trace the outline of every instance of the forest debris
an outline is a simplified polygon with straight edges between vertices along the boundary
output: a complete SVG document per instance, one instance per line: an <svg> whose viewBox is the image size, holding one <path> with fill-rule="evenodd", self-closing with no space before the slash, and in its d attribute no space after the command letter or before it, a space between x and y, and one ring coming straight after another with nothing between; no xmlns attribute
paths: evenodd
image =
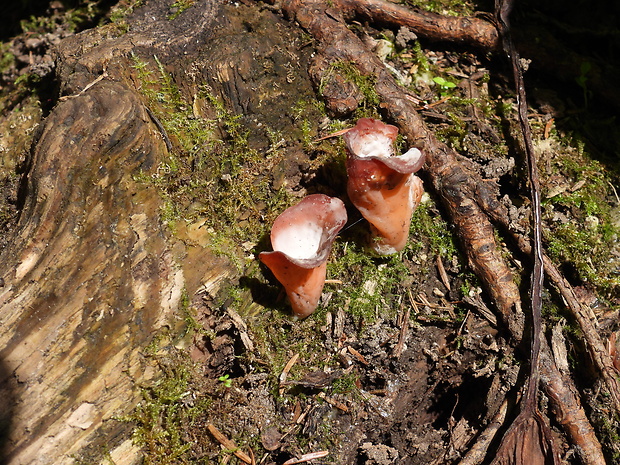
<svg viewBox="0 0 620 465"><path fill-rule="evenodd" d="M534 258L530 291L531 317L532 330L530 356L529 376L519 414L505 433L492 465L525 465L541 463L560 464L560 459L548 421L538 410L538 394L540 377L539 364L542 334L542 292L544 273L542 235L542 210L540 196L540 187L537 163L532 140L531 130L527 117L527 102L520 58L512 40L509 22L509 15L512 9L512 0L497 0L496 5L496 20L505 54L511 61L518 105L518 114L526 155L532 204L533 254Z"/></svg>
<svg viewBox="0 0 620 465"><path fill-rule="evenodd" d="M337 341L338 348L342 347L341 346L341 342L346 337L344 333L344 327L346 318L346 314L342 308L339 308L334 318L333 335L334 340Z"/></svg>
<svg viewBox="0 0 620 465"><path fill-rule="evenodd" d="M295 385L305 387L311 389L322 389L329 386L333 381L349 371L337 370L330 372L326 372L322 370L317 370L306 374L301 380L281 382L281 385Z"/></svg>
<svg viewBox="0 0 620 465"><path fill-rule="evenodd" d="M324 4L316 0L289 0L281 4L288 16L297 20L318 42L318 52L311 73L318 83L321 79L321 70L327 70L332 63L343 62L352 63L361 74L374 78L376 91L382 101L381 106L401 129L409 143L425 151L427 156L427 171L433 184L458 231L471 266L483 283L509 332L517 342L521 340L523 329L523 318L519 293L510 270L504 261L494 238L494 231L487 214L494 220L506 221L505 209L498 200L498 193L490 184L460 164L454 151L438 141L428 129L412 104L383 65L344 24L326 13ZM569 396L574 409L568 410L562 424L568 433L580 440L588 440L588 431L592 430L578 398ZM541 369L542 379L548 379L557 370L552 361ZM571 390L570 380L555 379L562 394ZM563 409L564 405L559 405L560 399L556 397L553 402L556 409ZM545 428L535 421L535 428ZM583 426L585 432L578 437ZM598 444L595 435L592 443Z"/></svg>
<svg viewBox="0 0 620 465"><path fill-rule="evenodd" d="M353 129L353 127L349 127L326 135L321 137L314 140L314 142L316 142L339 136L341 136Z"/></svg>
<svg viewBox="0 0 620 465"><path fill-rule="evenodd" d="M516 465L553 464L560 464L552 439L551 431L544 418L536 410L522 415L520 414L510 427L504 436L494 459L491 463L493 465Z"/></svg>
<svg viewBox="0 0 620 465"><path fill-rule="evenodd" d="M307 411L302 413L301 408L301 402L297 401L293 407L293 417L291 421L291 423L295 425L300 423L303 421L302 414L305 418ZM308 409L310 408L309 406Z"/></svg>
<svg viewBox="0 0 620 465"><path fill-rule="evenodd" d="M312 460L321 458L325 457L329 455L329 451L321 451L305 454L298 458L293 458L286 461L281 465L292 465L307 462Z"/></svg>
<svg viewBox="0 0 620 465"><path fill-rule="evenodd" d="M252 464L252 459L246 454L240 450L238 446L219 431L212 423L207 424L207 428L214 438L223 446L228 450L232 452L235 456L244 462L248 464Z"/></svg>
<svg viewBox="0 0 620 465"><path fill-rule="evenodd" d="M504 261L494 235L494 230L486 215L479 207L476 198L486 195L488 203L496 202L497 195L488 184L458 162L456 152L438 141L415 110L415 106L402 96L406 95L378 58L365 48L364 44L343 24L320 12L326 6L317 0L291 1L283 3L283 8L314 36L322 44L310 71L317 83L335 62L351 62L361 74L372 77L376 82L375 90L382 100L382 105L399 127L411 146L419 147L427 156L427 171L437 192L457 229L470 265L481 280L497 306L502 319L514 337L520 341L523 323L519 293L510 270Z"/></svg>
<svg viewBox="0 0 620 465"><path fill-rule="evenodd" d="M555 120L553 119L555 118L550 118L545 125L544 129L543 136L544 139L548 139Z"/></svg>
<svg viewBox="0 0 620 465"><path fill-rule="evenodd" d="M607 341L608 353L612 359L613 365L620 373L620 354L618 348L617 333L613 332L609 337Z"/></svg>
<svg viewBox="0 0 620 465"><path fill-rule="evenodd" d="M361 353L352 347L347 345L347 349L351 355L352 355L361 363L366 366L370 365L369 364L369 363Z"/></svg>
<svg viewBox="0 0 620 465"><path fill-rule="evenodd" d="M556 419L564 429L585 465L605 465L606 463L601 446L580 402L578 393L569 375L564 375L559 371L551 357L550 349L546 345L546 341L542 340L542 346L540 364L540 371L541 381L546 393L554 407Z"/></svg>
<svg viewBox="0 0 620 465"><path fill-rule="evenodd" d="M451 289L450 281L447 275L442 259L440 255L437 255L436 261L437 265L438 272L442 282L448 291L452 290Z"/></svg>
<svg viewBox="0 0 620 465"><path fill-rule="evenodd" d="M488 448L499 430L502 426L506 417L508 406L508 401L505 399L502 403L499 409L484 431L479 434L476 441L469 449L463 458L459 463L459 465L477 465L483 462L483 461L486 456Z"/></svg>
<svg viewBox="0 0 620 465"><path fill-rule="evenodd" d="M457 456L463 451L474 434L474 429L464 417L457 421L456 423L454 417L451 417L449 421L450 436L449 445L444 452L443 456L439 456L428 465L439 465L451 462L450 457Z"/></svg>
<svg viewBox="0 0 620 465"><path fill-rule="evenodd" d="M350 410L349 409L345 404L329 396L327 396L324 392L320 392L317 396L334 407L346 413Z"/></svg>
<svg viewBox="0 0 620 465"><path fill-rule="evenodd" d="M388 465L397 463L400 454L399 453L398 449L382 444L374 444L371 442L363 442L359 448L361 459L358 463L362 463L366 465Z"/></svg>
<svg viewBox="0 0 620 465"><path fill-rule="evenodd" d="M400 357L404 348L407 334L408 334L409 328L410 310L406 308L401 303L401 311L399 315L397 324L400 328L398 341L394 348L392 355L393 357L398 358Z"/></svg>
<svg viewBox="0 0 620 465"><path fill-rule="evenodd" d="M555 363L559 371L564 375L570 374L570 371L568 359L568 352L566 346L566 341L562 331L562 328L565 321L562 321L552 327L551 343L551 347Z"/></svg>
<svg viewBox="0 0 620 465"><path fill-rule="evenodd" d="M282 395L284 391L284 387L289 373L291 369L297 361L299 357L299 353L295 353L287 363L283 369L279 377L280 386L279 391L280 389L280 395Z"/></svg>
<svg viewBox="0 0 620 465"><path fill-rule="evenodd" d="M246 323L245 323L241 317L234 309L228 308L227 311L228 314L232 320L239 334L239 336L246 350L250 352L254 351L254 346L252 340L250 339Z"/></svg>
<svg viewBox="0 0 620 465"><path fill-rule="evenodd" d="M479 294L476 294L472 296L464 296L463 299L464 302L470 305L477 310L479 314L492 324L493 326L497 327L497 318L493 313L486 305L483 301Z"/></svg>
<svg viewBox="0 0 620 465"><path fill-rule="evenodd" d="M273 426L267 428L262 432L261 437L261 443L267 451L272 451L276 450L282 446L281 442L283 435L279 431L277 427Z"/></svg>
<svg viewBox="0 0 620 465"><path fill-rule="evenodd" d="M62 102L68 99L78 97L85 93L89 89L99 82L108 77L108 74L104 67L104 71L97 77L89 83L82 89L78 93L71 95L67 95L59 97L58 100ZM147 110L148 112L148 107Z"/></svg>

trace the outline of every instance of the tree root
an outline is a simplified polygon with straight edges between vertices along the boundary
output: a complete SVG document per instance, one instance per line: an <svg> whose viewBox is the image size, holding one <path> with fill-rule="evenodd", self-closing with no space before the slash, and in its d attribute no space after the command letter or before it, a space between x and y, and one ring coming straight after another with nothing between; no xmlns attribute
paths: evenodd
<svg viewBox="0 0 620 465"><path fill-rule="evenodd" d="M517 343L521 340L523 332L523 319L520 296L511 271L501 256L494 235L494 229L489 218L497 222L502 217L501 225L506 223L505 209L497 200L497 194L490 183L462 165L458 160L456 152L437 140L416 111L406 91L399 86L380 61L346 26L339 12L316 0L291 0L283 4L283 9L318 41L318 55L312 73L315 80L321 82L330 65L345 62L354 66L361 74L372 78L383 108L390 119L400 127L410 145L418 147L426 153L428 162L425 168L434 188L455 226L470 264L482 282L509 333ZM584 411L571 379L561 375L547 347L543 347L540 371L543 386L551 401L559 422L574 445L578 446L583 462L589 464L605 464L601 446ZM375 13L379 21L390 22L393 11L404 12L401 7L382 12L370 7L378 1L351 2L340 0L335 4L346 9L358 5L371 19ZM611 373L595 331L588 331L593 342L591 352L598 357L597 366L602 373ZM569 288L559 274L555 275L551 263L547 258L544 268L552 280L564 295ZM579 304L573 296L568 305ZM331 95L324 95L329 106ZM609 388L614 398L616 390ZM576 317L581 325L583 317ZM580 310L576 315L584 315Z"/></svg>
<svg viewBox="0 0 620 465"><path fill-rule="evenodd" d="M355 17L378 24L409 27L414 33L430 41L450 43L472 47L484 52L492 52L501 48L499 35L495 26L487 14L470 17L447 16L428 12L418 11L383 0L333 0L333 8L348 19ZM528 30L524 29L514 32L516 45L522 56L532 60L532 67L537 68L571 85L580 77L581 70L573 64L588 62L591 67L588 72L588 89L601 100L620 108L620 94L614 86L609 86L609 76L616 76L619 70L611 64L596 62L563 46L550 31L539 31L535 34Z"/></svg>
<svg viewBox="0 0 620 465"><path fill-rule="evenodd" d="M338 11L349 16L357 15L374 23L404 26L410 28L416 33L431 41L449 42L466 45L489 51L499 48L499 36L496 29L491 22L481 17L470 17L448 16L422 11L416 11L404 6L381 0L336 0L335 4Z"/></svg>

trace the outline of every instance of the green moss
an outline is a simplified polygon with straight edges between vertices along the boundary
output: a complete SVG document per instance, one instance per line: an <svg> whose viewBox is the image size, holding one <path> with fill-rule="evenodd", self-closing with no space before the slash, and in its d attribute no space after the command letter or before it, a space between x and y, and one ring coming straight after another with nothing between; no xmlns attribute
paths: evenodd
<svg viewBox="0 0 620 465"><path fill-rule="evenodd" d="M170 6L170 10L174 10L168 17L169 20L173 20L189 8L195 4L195 0L178 0Z"/></svg>
<svg viewBox="0 0 620 465"><path fill-rule="evenodd" d="M376 320L379 314L386 318L394 317L398 308L395 303L402 292L403 281L411 274L398 254L386 257L374 257L358 240L350 242L336 242L333 249L333 260L328 263L328 278L343 282L337 285L330 301L330 308L342 308L355 317L370 323Z"/></svg>
<svg viewBox="0 0 620 465"><path fill-rule="evenodd" d="M594 419L601 433L602 438L601 442L605 447L609 455L610 463L620 463L620 429L618 426L620 422L616 415L610 414L607 406L609 403L609 399L604 398L600 400L601 404L594 413Z"/></svg>
<svg viewBox="0 0 620 465"><path fill-rule="evenodd" d="M144 464L190 464L195 463L190 452L193 444L186 438L186 431L194 426L199 418L209 411L210 401L205 397L192 398L192 379L199 376L194 369L182 355L178 354L168 356L161 361L160 366L164 375L153 385L142 389L143 400L136 408L131 416L123 419L135 423L134 439L135 443L144 449Z"/></svg>
<svg viewBox="0 0 620 465"><path fill-rule="evenodd" d="M11 47L11 43L0 43L0 73L6 72L13 64L15 60L15 56L10 52Z"/></svg>
<svg viewBox="0 0 620 465"><path fill-rule="evenodd" d="M359 382L359 375L356 371L352 371L343 375L334 380L330 388L330 393L334 395L341 394L359 393L359 389L357 386Z"/></svg>
<svg viewBox="0 0 620 465"><path fill-rule="evenodd" d="M570 264L581 280L595 286L606 296L610 297L620 294L620 277L617 272L617 261L610 259L610 251L614 249L620 236L620 226L608 200L613 182L609 175L599 162L587 159L586 155L573 153L568 156L554 158L553 164L545 169L543 176L560 175L577 188L570 188L545 200L542 204L545 208L545 217L549 224L544 236L547 248L552 258L558 263ZM555 214L566 214L571 218L564 222L554 222Z"/></svg>
<svg viewBox="0 0 620 465"><path fill-rule="evenodd" d="M201 218L206 220L205 226L211 235L210 246L215 254L229 257L242 273L247 253L239 244L256 244L264 235L268 224L275 218L275 214L290 205L291 201L284 186L274 191L269 176L263 175L278 165L286 156L280 148L283 138L276 130L266 129L272 147L265 153L260 153L250 146L248 139L249 131L244 125L241 115L236 115L227 110L222 102L203 88L198 91L192 104L186 101L170 74L156 56L152 64L133 55L133 65L141 85L141 91L172 144L173 149L154 174L138 178L157 186L164 201L161 213L162 220L174 231L177 222L194 222Z"/></svg>
<svg viewBox="0 0 620 465"><path fill-rule="evenodd" d="M24 33L33 34L44 34L50 32L55 32L61 23L63 29L72 33L80 32L86 28L91 26L106 14L105 5L101 2L90 0L84 0L79 2L72 2L76 6L73 8L62 9L50 15L40 16L31 16L27 19L21 19L20 24L21 28ZM66 7L68 2L64 2Z"/></svg>
<svg viewBox="0 0 620 465"><path fill-rule="evenodd" d="M455 16L470 16L474 14L475 10L474 5L472 2L460 0L405 0L404 3L408 5L428 11L441 14Z"/></svg>
<svg viewBox="0 0 620 465"><path fill-rule="evenodd" d="M380 102L380 98L375 89L375 81L373 77L362 75L357 69L353 63L340 61L332 64L322 76L318 91L320 95L323 95L326 83L331 79L334 74L337 74L347 81L351 83L359 90L363 97L362 101L355 112L354 118L371 117L378 117L378 107Z"/></svg>
<svg viewBox="0 0 620 465"><path fill-rule="evenodd" d="M434 257L439 256L450 259L458 253L454 237L450 230L450 226L439 214L437 209L432 200L429 200L420 204L418 208L414 211L410 231L410 236L408 248L416 254L423 251Z"/></svg>

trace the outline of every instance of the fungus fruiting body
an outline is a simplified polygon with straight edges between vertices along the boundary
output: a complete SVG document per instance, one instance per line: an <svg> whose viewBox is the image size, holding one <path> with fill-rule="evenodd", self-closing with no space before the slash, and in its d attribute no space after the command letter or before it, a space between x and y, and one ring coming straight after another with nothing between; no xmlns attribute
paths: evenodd
<svg viewBox="0 0 620 465"><path fill-rule="evenodd" d="M272 272L285 289L295 316L304 318L311 314L317 307L325 281L327 261L334 239L347 221L347 214L343 201L321 194L315 194L306 197L296 205L287 209L275 220L271 232L272 252L261 252L259 258Z"/></svg>
<svg viewBox="0 0 620 465"><path fill-rule="evenodd" d="M378 254L385 255L395 253L403 249L407 242L412 213L419 203L424 192L422 182L415 174L424 164L425 157L416 147L399 156L394 154L394 143L398 134L398 128L375 119L363 118L358 121L355 127L344 134L347 153L347 192L351 201L370 224L373 238L371 246Z"/></svg>

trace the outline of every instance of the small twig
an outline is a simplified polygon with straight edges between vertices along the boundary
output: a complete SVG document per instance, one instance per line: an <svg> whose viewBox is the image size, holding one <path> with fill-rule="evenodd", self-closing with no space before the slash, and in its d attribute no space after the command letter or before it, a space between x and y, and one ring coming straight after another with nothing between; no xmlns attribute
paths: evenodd
<svg viewBox="0 0 620 465"><path fill-rule="evenodd" d="M369 363L361 353L352 347L347 345L347 349L351 355L352 355L361 363L366 366L370 365L369 364Z"/></svg>
<svg viewBox="0 0 620 465"><path fill-rule="evenodd" d="M352 129L353 129L351 126L350 128L346 128L329 134L319 138L314 141L315 142L321 141L326 139L335 137L340 136L347 133L348 132Z"/></svg>
<svg viewBox="0 0 620 465"><path fill-rule="evenodd" d="M449 96L446 96L437 101L429 103L416 107L416 110L425 110L430 109L443 103L451 99L453 97ZM415 103L417 99L414 98L408 95L405 95L405 98ZM417 103L420 104L419 100Z"/></svg>
<svg viewBox="0 0 620 465"><path fill-rule="evenodd" d="M450 291L451 287L449 279L445 269L443 263L442 259L440 255L437 255L437 257L436 261L439 274L442 282L448 291Z"/></svg>
<svg viewBox="0 0 620 465"><path fill-rule="evenodd" d="M542 302L542 290L544 274L542 236L542 214L538 171L530 127L527 117L527 102L524 82L519 55L512 41L508 19L509 14L512 7L512 0L497 0L496 6L499 30L505 52L510 59L512 64L514 82L517 93L518 114L525 147L529 176L532 206L533 236L534 236L532 249L534 261L530 294L531 300L532 324L532 341L530 361L530 377L526 393L524 410L533 411L536 407L539 377L538 370L538 360L540 349L540 340L542 328L542 318L541 314Z"/></svg>
<svg viewBox="0 0 620 465"><path fill-rule="evenodd" d="M62 101L64 101L69 99L70 98L74 98L79 96L86 92L86 91L105 78L109 76L106 70L104 69L103 73L96 78L88 84L80 91L76 94L61 97L57 100Z"/></svg>
<svg viewBox="0 0 620 465"><path fill-rule="evenodd" d="M279 378L280 384L280 394L281 396L284 391L284 383L285 383L289 373L291 369L297 361L299 357L299 353L295 353L287 363L283 369L282 373L281 373Z"/></svg>
<svg viewBox="0 0 620 465"><path fill-rule="evenodd" d="M231 308L227 308L227 312L233 322L239 333L239 336L245 348L248 352L252 352L254 349L254 345L249 335L247 326L239 314Z"/></svg>
<svg viewBox="0 0 620 465"><path fill-rule="evenodd" d="M404 346L409 327L410 311L401 304L401 313L399 316L399 322L400 328L398 341L394 348L393 354L392 354L395 358L399 358L401 356Z"/></svg>
<svg viewBox="0 0 620 465"><path fill-rule="evenodd" d="M252 464L252 459L248 455L241 451L237 445L232 441L225 436L212 424L207 424L207 428L214 438L222 445L228 450L232 452L235 456L244 462L248 464Z"/></svg>
<svg viewBox="0 0 620 465"><path fill-rule="evenodd" d="M463 458L459 463L459 465L477 465L483 462L486 456L489 447L505 420L508 408L508 401L505 399L502 403L498 411L485 429L485 430L480 433L476 441L469 449Z"/></svg>
<svg viewBox="0 0 620 465"><path fill-rule="evenodd" d="M158 129L166 145L168 152L172 154L173 146L171 142L163 125L150 109L148 106L145 106L147 113L153 122L154 122Z"/></svg>
<svg viewBox="0 0 620 465"><path fill-rule="evenodd" d="M320 458L325 457L329 455L329 451L319 451L302 455L300 458L293 458L286 461L281 465L292 465L307 462L316 459Z"/></svg>
<svg viewBox="0 0 620 465"><path fill-rule="evenodd" d="M346 413L350 410L349 409L345 404L333 398L328 396L323 392L322 392L317 395L317 396L329 404L338 409Z"/></svg>
<svg viewBox="0 0 620 465"><path fill-rule="evenodd" d="M544 139L548 139L550 134L551 129L554 123L554 118L551 118L545 125L544 129L543 136Z"/></svg>
<svg viewBox="0 0 620 465"><path fill-rule="evenodd" d="M612 183L608 181L608 183L611 187L613 191L617 201L620 205L620 196L619 196L617 191L615 187Z"/></svg>

